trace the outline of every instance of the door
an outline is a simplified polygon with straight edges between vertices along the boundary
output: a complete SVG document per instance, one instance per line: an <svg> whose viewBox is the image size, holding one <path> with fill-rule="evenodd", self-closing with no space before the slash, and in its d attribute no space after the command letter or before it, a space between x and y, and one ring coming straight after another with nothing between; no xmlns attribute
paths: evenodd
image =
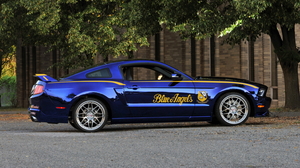
<svg viewBox="0 0 300 168"><path fill-rule="evenodd" d="M186 120L190 117L193 112L194 108L195 91L194 84L191 80L177 78L172 76L172 72L168 70L161 67L149 66L144 67L131 67L126 69L124 73L126 77L124 89L124 95L126 99L127 104L131 112L132 117L136 117L141 118L145 117L149 119L156 119L160 118L161 121L170 120Z"/></svg>

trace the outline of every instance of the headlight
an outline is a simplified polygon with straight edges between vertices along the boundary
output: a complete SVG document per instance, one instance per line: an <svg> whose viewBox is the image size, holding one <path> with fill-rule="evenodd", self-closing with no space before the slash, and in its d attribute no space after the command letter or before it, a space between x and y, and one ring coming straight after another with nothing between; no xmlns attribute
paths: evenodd
<svg viewBox="0 0 300 168"><path fill-rule="evenodd" d="M263 97L265 93L266 89L264 88L260 88L258 92L258 96L259 96Z"/></svg>

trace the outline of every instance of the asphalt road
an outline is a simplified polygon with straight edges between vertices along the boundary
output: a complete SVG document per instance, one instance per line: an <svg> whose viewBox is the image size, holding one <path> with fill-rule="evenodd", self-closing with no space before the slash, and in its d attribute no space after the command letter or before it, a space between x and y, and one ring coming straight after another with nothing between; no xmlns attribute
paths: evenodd
<svg viewBox="0 0 300 168"><path fill-rule="evenodd" d="M95 133L84 133L76 130L67 124L61 124L53 125L45 123L34 123L28 120L19 120L17 121L0 121L0 152L1 156L0 163L0 168L21 168L25 167L54 168L70 167L74 168L97 167L134 167L138 168L149 167L170 167L174 168L181 167L218 167L226 168L233 167L244 168L277 167L300 168L300 126L292 125L270 125L266 124L246 125L231 127L214 126L204 122L194 123L141 124L111 125L105 127L103 131Z"/></svg>

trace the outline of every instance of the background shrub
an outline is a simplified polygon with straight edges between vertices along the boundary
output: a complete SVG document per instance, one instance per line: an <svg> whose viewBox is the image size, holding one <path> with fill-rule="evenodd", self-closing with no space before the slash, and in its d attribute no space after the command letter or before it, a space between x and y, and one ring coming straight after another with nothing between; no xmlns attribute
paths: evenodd
<svg viewBox="0 0 300 168"><path fill-rule="evenodd" d="M0 106L8 106L15 107L17 106L17 102L16 89L17 91L16 84L16 76L2 76L0 80L0 95L1 97L0 102Z"/></svg>

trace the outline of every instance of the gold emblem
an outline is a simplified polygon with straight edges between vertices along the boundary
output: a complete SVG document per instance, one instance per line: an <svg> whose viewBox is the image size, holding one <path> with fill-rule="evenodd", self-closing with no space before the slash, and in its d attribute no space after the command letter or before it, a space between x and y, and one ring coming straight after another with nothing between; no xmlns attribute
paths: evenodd
<svg viewBox="0 0 300 168"><path fill-rule="evenodd" d="M207 103L209 101L209 97L207 92L205 91L198 91L198 97L197 95L198 101L196 102L201 103Z"/></svg>

